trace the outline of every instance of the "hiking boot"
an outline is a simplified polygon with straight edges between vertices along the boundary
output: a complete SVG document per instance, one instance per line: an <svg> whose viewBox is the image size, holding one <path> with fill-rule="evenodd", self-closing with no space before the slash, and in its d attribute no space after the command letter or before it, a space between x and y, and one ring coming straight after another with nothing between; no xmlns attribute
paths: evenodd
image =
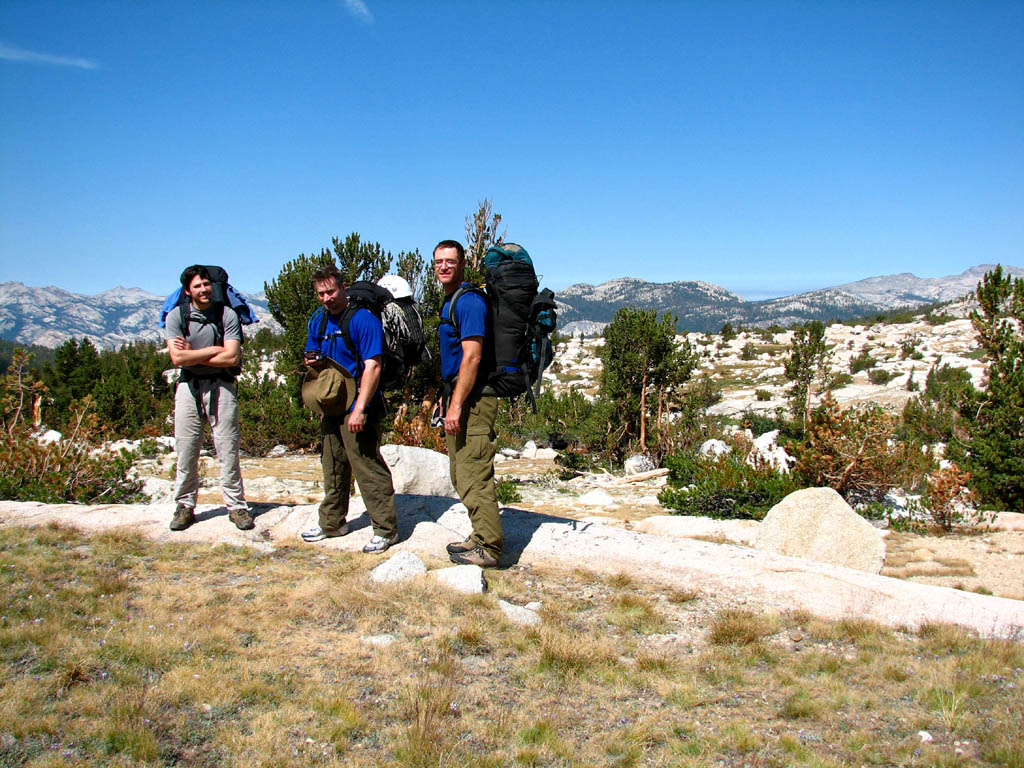
<svg viewBox="0 0 1024 768"><path fill-rule="evenodd" d="M229 520L240 530L252 530L255 526L250 510L244 509L229 510Z"/></svg>
<svg viewBox="0 0 1024 768"><path fill-rule="evenodd" d="M450 555L451 562L462 565L476 565L485 569L497 568L499 564L499 560L478 545L474 547L471 551L464 553L455 553Z"/></svg>
<svg viewBox="0 0 1024 768"><path fill-rule="evenodd" d="M195 522L194 510L181 504L178 504L169 527L173 531L182 531L188 528Z"/></svg>
<svg viewBox="0 0 1024 768"><path fill-rule="evenodd" d="M343 536L348 533L348 527L346 522L340 528L335 531L324 531L319 525L300 533L300 535L303 541L311 543L325 539Z"/></svg>
<svg viewBox="0 0 1024 768"><path fill-rule="evenodd" d="M477 542L471 536L462 541L452 542L446 545L446 550L449 555L460 554L470 552L478 546Z"/></svg>
<svg viewBox="0 0 1024 768"><path fill-rule="evenodd" d="M375 535L370 540L363 548L363 553L379 554L384 552L398 540L397 532L394 536L387 538Z"/></svg>

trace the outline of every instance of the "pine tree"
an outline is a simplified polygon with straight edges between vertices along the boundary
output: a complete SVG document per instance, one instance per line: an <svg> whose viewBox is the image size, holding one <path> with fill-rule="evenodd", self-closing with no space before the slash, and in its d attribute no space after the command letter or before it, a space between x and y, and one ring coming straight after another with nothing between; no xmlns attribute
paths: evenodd
<svg viewBox="0 0 1024 768"><path fill-rule="evenodd" d="M467 216L465 221L466 239L466 278L471 282L480 282L484 275L483 261L487 251L492 245L500 245L504 242L507 229L499 233L499 228L502 218L501 214L493 212L491 199L486 198L479 203L477 211L471 216Z"/></svg>
<svg viewBox="0 0 1024 768"><path fill-rule="evenodd" d="M790 357L785 363L785 377L794 383L790 390L790 399L793 416L803 425L807 424L812 386L815 380L823 380L828 370L828 351L824 342L825 326L816 320L795 330Z"/></svg>
<svg viewBox="0 0 1024 768"><path fill-rule="evenodd" d="M976 292L981 311L972 312L971 319L988 363L987 373L988 385L970 429L971 436L966 462L974 486L986 502L1000 505L1011 511L1024 512L1024 335L1024 279L1004 275L1000 265L985 275Z"/></svg>
<svg viewBox="0 0 1024 768"><path fill-rule="evenodd" d="M676 345L676 318L666 312L659 320L656 311L622 307L604 331L605 345L602 350L603 366L601 382L601 396L619 407L621 435L620 444L634 443L639 450L647 451L648 445L648 426L651 415L655 417L654 423L659 429L672 391L690 378L696 362L688 345Z"/></svg>

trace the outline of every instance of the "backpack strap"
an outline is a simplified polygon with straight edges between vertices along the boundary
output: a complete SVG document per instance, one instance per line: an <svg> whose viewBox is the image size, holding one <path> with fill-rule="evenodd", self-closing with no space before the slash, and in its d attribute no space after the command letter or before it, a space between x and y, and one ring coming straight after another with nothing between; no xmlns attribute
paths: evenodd
<svg viewBox="0 0 1024 768"><path fill-rule="evenodd" d="M364 361L355 343L351 336L350 326L353 315L358 311L359 307L355 307L350 303L343 313L339 325L339 331L348 349L356 363L358 373L357 384L362 375L364 368Z"/></svg>
<svg viewBox="0 0 1024 768"><path fill-rule="evenodd" d="M327 334L328 315L327 311L322 306L315 310L307 325L309 331L313 333L315 323L316 329L313 337L319 346L321 343L329 338L333 339L339 335L346 339L346 343L350 350L354 349L350 343L350 337L342 333ZM348 309L346 309L343 318L348 314ZM347 332L347 325L344 330Z"/></svg>
<svg viewBox="0 0 1024 768"><path fill-rule="evenodd" d="M315 338L317 339L318 343L326 338L326 330L328 319L326 310L321 306L316 312L313 317L319 316L318 330Z"/></svg>
<svg viewBox="0 0 1024 768"><path fill-rule="evenodd" d="M487 304L487 297L483 286L469 285L462 285L454 293L448 305L448 312L447 316L442 315L440 322L443 324L448 324L452 326L455 332L456 338L460 338L460 331L455 310L456 303L461 296L467 293L472 292L481 296Z"/></svg>
<svg viewBox="0 0 1024 768"><path fill-rule="evenodd" d="M203 323L213 325L215 330L214 345L223 344L224 338L224 329L223 320L224 304L219 302L215 302L211 305L214 311L212 323ZM180 319L184 338L187 338L190 332L190 320L192 304L190 299L187 301L179 304Z"/></svg>

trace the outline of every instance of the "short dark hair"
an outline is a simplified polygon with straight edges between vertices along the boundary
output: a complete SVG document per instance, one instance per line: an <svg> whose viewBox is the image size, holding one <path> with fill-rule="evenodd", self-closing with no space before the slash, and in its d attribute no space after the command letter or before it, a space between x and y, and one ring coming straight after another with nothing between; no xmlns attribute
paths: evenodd
<svg viewBox="0 0 1024 768"><path fill-rule="evenodd" d="M192 281L198 276L205 280L211 280L210 274L206 266L198 265L193 265L186 268L182 273L180 279L183 289L187 293Z"/></svg>
<svg viewBox="0 0 1024 768"><path fill-rule="evenodd" d="M344 285L344 277L336 265L330 264L319 268L312 273L311 279L314 287L319 283L333 279L339 288Z"/></svg>
<svg viewBox="0 0 1024 768"><path fill-rule="evenodd" d="M460 242L453 240L441 240L435 247L432 254L435 255L437 250L443 248L454 248L457 250L459 261L465 260L465 250L463 246Z"/></svg>

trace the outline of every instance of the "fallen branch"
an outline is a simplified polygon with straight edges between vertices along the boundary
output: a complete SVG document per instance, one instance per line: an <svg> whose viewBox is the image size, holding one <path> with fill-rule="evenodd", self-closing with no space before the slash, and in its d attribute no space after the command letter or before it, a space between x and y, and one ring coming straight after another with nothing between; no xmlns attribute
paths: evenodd
<svg viewBox="0 0 1024 768"><path fill-rule="evenodd" d="M606 485L613 486L622 486L644 481L669 474L670 470L666 467L653 470L622 478L617 479Z"/></svg>

